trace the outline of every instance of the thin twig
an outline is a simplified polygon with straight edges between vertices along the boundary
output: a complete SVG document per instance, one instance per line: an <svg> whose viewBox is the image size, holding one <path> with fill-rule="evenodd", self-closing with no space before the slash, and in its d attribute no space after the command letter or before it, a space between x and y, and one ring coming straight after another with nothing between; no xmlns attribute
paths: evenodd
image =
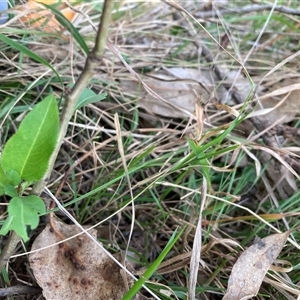
<svg viewBox="0 0 300 300"><path fill-rule="evenodd" d="M17 285L13 286L5 288L0 288L0 297L9 297L15 295L23 294L30 295L35 295L40 294L42 293L42 289L39 287L35 287L23 285Z"/></svg>
<svg viewBox="0 0 300 300"><path fill-rule="evenodd" d="M11 231L9 237L9 238L6 242L4 247L1 252L0 257L0 270L4 267L9 260L10 258L13 254L17 246L21 239L14 231Z"/></svg>

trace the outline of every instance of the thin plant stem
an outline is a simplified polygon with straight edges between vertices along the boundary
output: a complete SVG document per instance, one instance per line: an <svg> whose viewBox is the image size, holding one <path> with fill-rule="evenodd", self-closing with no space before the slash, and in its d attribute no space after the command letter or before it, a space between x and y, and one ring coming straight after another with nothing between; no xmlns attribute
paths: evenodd
<svg viewBox="0 0 300 300"><path fill-rule="evenodd" d="M89 54L86 60L84 69L80 75L70 93L66 95L62 114L60 120L60 128L59 135L56 147L50 159L48 167L43 179L39 181L34 185L31 193L35 195L40 195L45 188L47 180L50 178L56 159L65 136L67 132L69 122L73 115L78 98L86 87L100 64L105 50L111 16L114 5L114 0L105 0L102 13L100 18L99 29L98 29L95 41L95 46ZM21 238L13 231L12 231L8 240L0 255L0 269L3 268L13 254Z"/></svg>
<svg viewBox="0 0 300 300"><path fill-rule="evenodd" d="M106 0L104 4L103 11L101 16L99 28L97 32L96 38L95 45L93 49L89 54L86 60L85 66L83 70L69 94L66 95L65 100L65 105L61 117L60 130L57 145L50 159L48 168L43 180L36 183L33 188L33 194L40 195L44 188L46 184L46 180L50 177L53 168L62 143L65 136L67 132L69 122L73 115L75 109L76 103L78 99L98 68L105 50L105 47L108 34L109 25L111 17L111 13L113 8L114 2L113 0Z"/></svg>
<svg viewBox="0 0 300 300"><path fill-rule="evenodd" d="M21 240L21 238L13 231L11 231L9 235L9 237L5 244L5 245L1 252L0 257L0 270L2 270L2 269L8 262L10 258L13 254L18 244Z"/></svg>

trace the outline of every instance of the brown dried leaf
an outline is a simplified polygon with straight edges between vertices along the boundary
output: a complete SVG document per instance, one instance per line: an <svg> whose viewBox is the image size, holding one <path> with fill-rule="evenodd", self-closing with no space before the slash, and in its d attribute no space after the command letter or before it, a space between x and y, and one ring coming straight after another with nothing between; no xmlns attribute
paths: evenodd
<svg viewBox="0 0 300 300"><path fill-rule="evenodd" d="M291 121L295 118L296 114L299 114L300 96L300 89L299 78L287 78L277 82L269 87L270 93L263 95L259 97L260 106L262 111L266 108L266 113L270 109L271 111L265 115L271 124L275 122L282 117L284 119L280 123L287 123ZM282 101L283 99L282 104L275 109L272 109ZM283 98L287 95L286 99Z"/></svg>
<svg viewBox="0 0 300 300"><path fill-rule="evenodd" d="M245 251L244 251L235 264L232 270L228 283L228 288L226 293L223 298L223 300L245 300L250 298L256 296L267 272L271 265L277 257L282 249L290 232L289 231L279 234L274 234L264 238L255 243Z"/></svg>
<svg viewBox="0 0 300 300"><path fill-rule="evenodd" d="M43 290L44 297L49 300L57 300L61 299L68 300L110 300L121 299L126 292L120 271L120 267L114 262L86 235L82 234L64 243L31 254L29 258L31 267L38 283ZM36 250L46 246L54 244L62 240L48 225L33 243L32 250ZM57 229L67 238L79 233L80 229L74 225L67 225L59 221L55 221ZM94 229L89 231L92 236L96 237L98 233ZM132 281L128 279L130 287Z"/></svg>
<svg viewBox="0 0 300 300"><path fill-rule="evenodd" d="M150 77L142 76L142 81L146 84L155 92L165 99L170 105L161 101L150 95L144 90L141 90L140 84L133 79L129 80L124 80L119 83L121 87L123 92L127 93L136 91L138 99L139 106L143 108L148 112L164 116L171 117L179 118L189 116L182 111L175 107L180 107L184 109L188 112L193 112L195 109L195 103L196 95L189 84L182 82L174 82L164 81L160 78L158 79Z"/></svg>
<svg viewBox="0 0 300 300"><path fill-rule="evenodd" d="M224 87L215 82L213 73L208 70L199 70L191 68L165 68L159 71L148 74L150 76L140 76L144 83L156 93L166 100L166 102L161 101L146 92L135 78L120 79L120 85L124 93L137 93L138 101L139 105L149 112L163 116L180 118L189 116L184 110L192 114L195 110L195 104L198 97L205 103L214 98L223 103L227 97L227 93ZM246 99L252 86L242 77L236 83L236 88L243 96ZM233 78L236 72L225 70L227 75ZM179 106L182 110L178 109Z"/></svg>

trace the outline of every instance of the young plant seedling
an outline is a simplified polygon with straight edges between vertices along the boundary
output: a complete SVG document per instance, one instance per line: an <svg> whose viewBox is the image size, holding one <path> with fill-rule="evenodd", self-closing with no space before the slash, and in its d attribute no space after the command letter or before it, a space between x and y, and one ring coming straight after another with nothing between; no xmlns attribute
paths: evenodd
<svg viewBox="0 0 300 300"><path fill-rule="evenodd" d="M43 200L39 197L35 195L30 195L24 196L24 190L33 183L42 179L48 167L49 160L57 143L59 127L59 116L58 109L55 97L50 95L38 104L26 115L17 131L5 144L0 160L0 195L6 195L11 197L7 210L8 216L1 228L0 235L6 235L10 230L14 230L25 242L29 239L27 231L27 226L34 230L38 225L40 215L45 213L46 209Z"/></svg>

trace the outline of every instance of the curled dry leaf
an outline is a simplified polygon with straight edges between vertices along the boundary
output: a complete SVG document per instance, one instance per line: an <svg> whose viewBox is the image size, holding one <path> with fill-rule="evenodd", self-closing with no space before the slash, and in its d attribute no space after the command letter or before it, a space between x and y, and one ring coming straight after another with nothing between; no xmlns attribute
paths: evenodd
<svg viewBox="0 0 300 300"><path fill-rule="evenodd" d="M256 296L267 272L271 265L277 257L282 249L290 232L289 231L279 234L274 234L259 240L246 250L242 254L237 261L234 266L231 273L228 284L228 288L223 300L245 300L250 298Z"/></svg>
<svg viewBox="0 0 300 300"><path fill-rule="evenodd" d="M44 297L48 300L83 300L117 300L122 298L126 292L125 284L120 272L120 267L114 262L86 235L82 234L64 243L31 254L29 258L31 267L38 283L43 290ZM36 250L46 246L52 245L61 241L61 238L47 225L41 234L37 237L32 246L32 250ZM79 233L80 229L74 225L67 225L59 221L55 221L57 229L67 238ZM92 236L96 237L97 233L94 229L89 231ZM127 278L129 287L132 283L132 279Z"/></svg>

